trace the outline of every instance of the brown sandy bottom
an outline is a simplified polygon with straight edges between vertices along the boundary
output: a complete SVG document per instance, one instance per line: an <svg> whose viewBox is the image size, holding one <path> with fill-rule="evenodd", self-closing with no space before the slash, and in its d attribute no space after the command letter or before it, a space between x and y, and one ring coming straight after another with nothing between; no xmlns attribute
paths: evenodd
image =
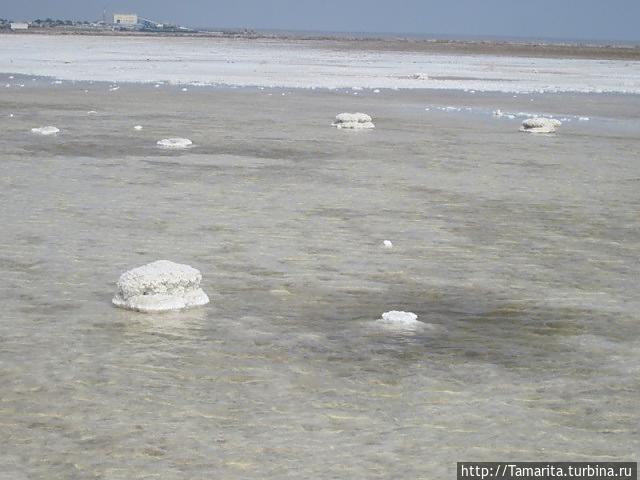
<svg viewBox="0 0 640 480"><path fill-rule="evenodd" d="M41 79L9 92L0 90L0 246L2 319L0 323L0 477L13 479L250 478L452 478L459 460L633 460L640 453L638 408L639 374L640 139L633 128L638 97L567 95L521 96L418 91L347 92L194 88L128 84L111 93L106 84L52 84ZM163 257L200 268L211 305L180 313L147 315L116 309L110 303L118 276L125 270ZM589 122L567 122L554 136L518 133L519 120L493 119L491 110L528 111L590 116ZM376 130L352 133L329 127L334 116L346 110L372 114ZM414 330L385 329L374 321L391 309L414 311L425 325ZM182 152L157 149L156 140L174 136L191 138L195 146ZM49 124L62 129L55 137L35 136L29 129ZM475 109L471 112L424 111L437 105ZM380 248L384 239L392 240L394 249Z"/></svg>

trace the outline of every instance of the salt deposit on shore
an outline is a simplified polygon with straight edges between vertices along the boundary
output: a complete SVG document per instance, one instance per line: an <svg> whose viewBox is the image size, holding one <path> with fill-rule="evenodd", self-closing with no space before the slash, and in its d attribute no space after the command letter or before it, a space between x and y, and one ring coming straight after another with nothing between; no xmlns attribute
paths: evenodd
<svg viewBox="0 0 640 480"><path fill-rule="evenodd" d="M138 130L138 131L143 129L144 128L140 125L136 125L132 128L134 128L134 130Z"/></svg>
<svg viewBox="0 0 640 480"><path fill-rule="evenodd" d="M393 243L389 240L384 240L383 243L383 248L389 249L393 248Z"/></svg>
<svg viewBox="0 0 640 480"><path fill-rule="evenodd" d="M3 48L0 54L0 71L53 77L63 80L96 80L112 82L152 82L167 81L186 85L192 84L311 88L349 88L354 85L366 88L427 88L477 91L532 92L605 92L640 93L640 63L621 60L598 61L585 59L535 58L483 55L446 55L415 51L372 51L363 56L358 50L326 48L322 41L311 44L281 40L270 42L270 48L265 50L260 41L238 40L230 43L224 40L114 37L105 42L104 37L29 35L11 35L3 37ZM142 55L149 59L148 68L141 69L136 61ZM234 57L234 62L219 62L220 57ZM181 68L176 69L175 58L181 58ZM345 75L343 65L349 65L349 75ZM43 61L42 51L47 51L47 61ZM426 78L415 72L430 72ZM301 70L300 65L309 66Z"/></svg>
<svg viewBox="0 0 640 480"><path fill-rule="evenodd" d="M199 271L187 265L179 264L165 260L160 260L128 271L122 274L117 283L118 290L112 301L114 305L127 309L146 313L176 310L209 304L209 298L200 287L202 277Z"/></svg>
<svg viewBox="0 0 640 480"><path fill-rule="evenodd" d="M53 126L46 126L42 127L39 127L30 129L32 133L34 133L47 136L52 135L54 135L60 132L60 131L57 127Z"/></svg>
<svg viewBox="0 0 640 480"><path fill-rule="evenodd" d="M336 116L334 123L331 125L340 129L371 129L375 127L370 116L366 114L362 113L341 113Z"/></svg>
<svg viewBox="0 0 640 480"><path fill-rule="evenodd" d="M192 144L192 140L185 138L168 138L157 141L157 145L160 147L170 149L182 149L189 148Z"/></svg>
<svg viewBox="0 0 640 480"><path fill-rule="evenodd" d="M561 122L555 119L540 117L533 117L535 118L530 118L523 121L521 126L520 131L524 132L537 133L551 133L555 132L556 128L561 125Z"/></svg>

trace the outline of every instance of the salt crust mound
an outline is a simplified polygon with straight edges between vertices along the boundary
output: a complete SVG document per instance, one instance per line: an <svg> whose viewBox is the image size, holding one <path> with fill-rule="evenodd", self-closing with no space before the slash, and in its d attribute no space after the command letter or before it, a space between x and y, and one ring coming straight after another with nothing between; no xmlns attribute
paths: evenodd
<svg viewBox="0 0 640 480"><path fill-rule="evenodd" d="M422 323L417 320L417 315L411 312L399 311L390 311L382 314L382 321L386 323L392 324L405 325L411 325L419 323Z"/></svg>
<svg viewBox="0 0 640 480"><path fill-rule="evenodd" d="M47 136L49 135L53 135L57 134L60 130L57 127L53 126L46 126L44 127L32 128L31 131L33 133L39 134Z"/></svg>
<svg viewBox="0 0 640 480"><path fill-rule="evenodd" d="M366 114L362 113L341 113L336 116L334 123L331 125L340 129L371 129L375 127L370 116Z"/></svg>
<svg viewBox="0 0 640 480"><path fill-rule="evenodd" d="M389 249L393 248L393 243L389 240L384 240L383 243L383 248Z"/></svg>
<svg viewBox="0 0 640 480"><path fill-rule="evenodd" d="M157 144L159 147L173 149L184 149L189 147L192 145L192 141L188 139L184 138L169 138L163 139L158 141Z"/></svg>
<svg viewBox="0 0 640 480"><path fill-rule="evenodd" d="M131 310L147 313L169 311L204 305L209 303L209 298L200 287L202 277L199 271L187 265L179 264L165 260L160 260L128 271L122 274L117 283L118 290L111 302L116 306Z"/></svg>
<svg viewBox="0 0 640 480"><path fill-rule="evenodd" d="M530 118L523 121L521 126L520 131L524 132L537 133L551 133L555 132L556 128L562 124L559 120L546 118L542 117L533 117L535 118Z"/></svg>

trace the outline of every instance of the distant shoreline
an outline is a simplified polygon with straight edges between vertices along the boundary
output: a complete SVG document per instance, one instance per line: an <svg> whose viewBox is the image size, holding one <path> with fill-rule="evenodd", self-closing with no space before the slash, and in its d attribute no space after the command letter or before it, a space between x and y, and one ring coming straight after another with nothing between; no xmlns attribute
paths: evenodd
<svg viewBox="0 0 640 480"><path fill-rule="evenodd" d="M396 52L412 52L451 55L488 55L545 58L561 58L607 60L621 60L640 61L640 46L622 45L596 45L576 43L561 43L526 41L426 39L416 38L358 37L347 34L316 34L296 33L230 32L226 31L216 32L152 32L93 30L75 30L47 28L22 32L2 32L0 35L30 35L132 37L191 38L236 40L288 41L303 42L317 48L330 49Z"/></svg>

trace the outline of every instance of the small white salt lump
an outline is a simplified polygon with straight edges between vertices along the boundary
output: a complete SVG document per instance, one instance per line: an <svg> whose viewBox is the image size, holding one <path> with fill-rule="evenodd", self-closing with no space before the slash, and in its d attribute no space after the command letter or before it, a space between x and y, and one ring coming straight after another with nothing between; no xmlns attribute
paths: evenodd
<svg viewBox="0 0 640 480"><path fill-rule="evenodd" d="M379 89L375 89L374 88L373 93L380 93L380 90Z"/></svg>
<svg viewBox="0 0 640 480"><path fill-rule="evenodd" d="M140 125L136 125L133 127L135 130L139 130L138 131L143 129L144 128Z"/></svg>
<svg viewBox="0 0 640 480"><path fill-rule="evenodd" d="M387 249L389 249L393 248L393 243L389 240L384 240L383 243L383 247Z"/></svg>
<svg viewBox="0 0 640 480"><path fill-rule="evenodd" d="M577 120L582 121L589 121L590 119L589 117L585 117L582 116Z"/></svg>
<svg viewBox="0 0 640 480"><path fill-rule="evenodd" d="M391 324L410 325L414 324L419 323L417 319L417 315L411 312L399 311L390 311L382 314L382 321Z"/></svg>
<svg viewBox="0 0 640 480"><path fill-rule="evenodd" d="M53 126L46 126L42 127L32 128L31 131L33 133L39 134L47 136L56 134L60 131L57 127Z"/></svg>
<svg viewBox="0 0 640 480"><path fill-rule="evenodd" d="M340 129L371 129L375 127L370 116L366 114L362 113L341 113L336 116L334 123L331 125Z"/></svg>
<svg viewBox="0 0 640 480"><path fill-rule="evenodd" d="M182 92L186 92L189 90L186 88L182 88L181 90Z"/></svg>
<svg viewBox="0 0 640 480"><path fill-rule="evenodd" d="M190 139L182 138L168 138L157 141L157 144L159 147L171 149L184 149L189 147L192 145L192 141Z"/></svg>
<svg viewBox="0 0 640 480"><path fill-rule="evenodd" d="M529 118L523 121L520 130L521 132L540 133L551 133L555 132L556 128L561 125L561 122L555 119L546 118L542 117L536 117L532 118Z"/></svg>
<svg viewBox="0 0 640 480"><path fill-rule="evenodd" d="M128 271L122 274L117 283L117 292L112 301L115 306L131 310L147 313L175 310L204 305L209 303L209 298L200 287L202 277L199 271L187 265L179 264L165 260L160 260Z"/></svg>

